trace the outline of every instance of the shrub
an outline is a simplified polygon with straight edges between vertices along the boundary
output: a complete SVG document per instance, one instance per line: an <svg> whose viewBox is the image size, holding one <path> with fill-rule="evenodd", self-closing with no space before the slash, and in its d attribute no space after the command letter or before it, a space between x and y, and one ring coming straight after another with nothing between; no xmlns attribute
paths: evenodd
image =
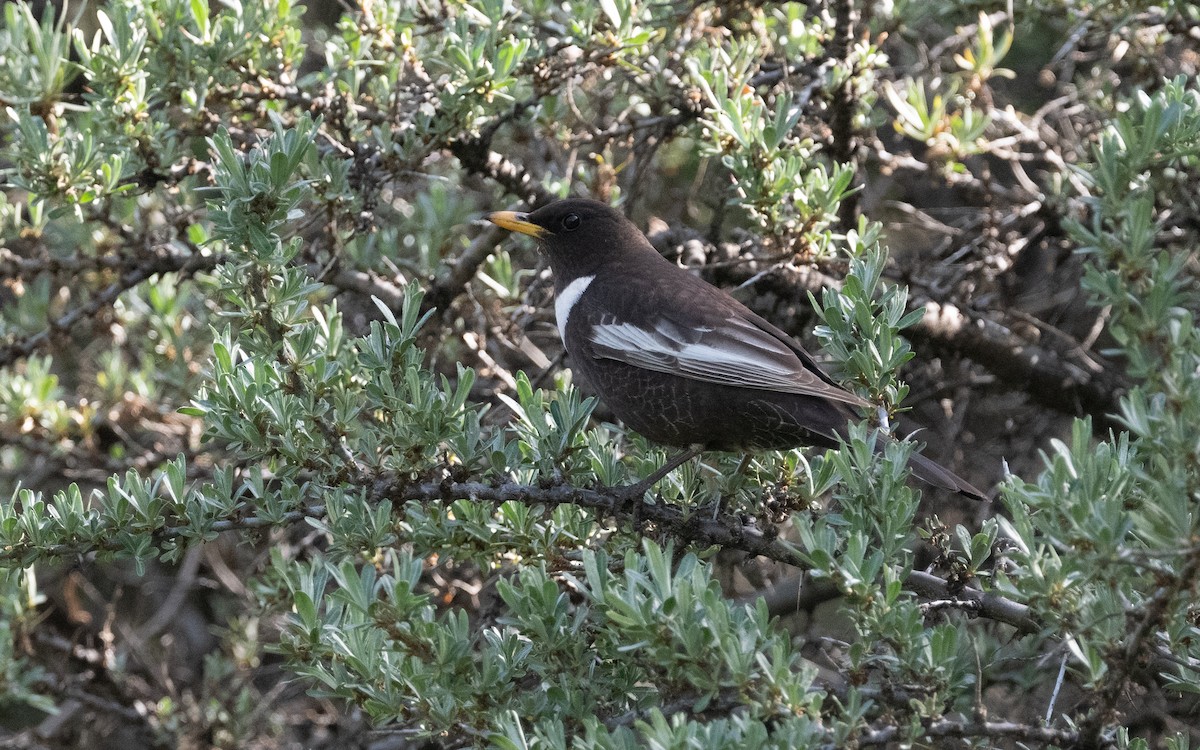
<svg viewBox="0 0 1200 750"><path fill-rule="evenodd" d="M1195 330L1200 136L1194 6L1174 3L1077 8L1073 2L1033 3L1012 16L954 4L529 2L365 3L327 25L285 1L252 4L123 0L75 16L9 2L0 36L6 188L0 208L0 474L9 486L0 509L0 727L18 747L82 745L116 732L134 746L364 746L377 730L399 747L1188 747L1196 731L1200 350ZM702 456L633 501L619 491L663 462L665 451L624 430L560 368L545 272L525 246L474 220L485 210L583 193L623 205L664 253L742 296L788 331L813 331L843 381L880 405L837 451ZM909 417L929 428L929 452L998 492L994 507L967 507L907 483L905 440L876 453L877 429Z"/></svg>

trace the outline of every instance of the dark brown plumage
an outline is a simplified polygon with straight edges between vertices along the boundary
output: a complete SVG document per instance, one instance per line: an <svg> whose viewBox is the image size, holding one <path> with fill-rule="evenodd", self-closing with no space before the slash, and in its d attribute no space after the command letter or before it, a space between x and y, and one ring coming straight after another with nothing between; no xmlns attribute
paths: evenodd
<svg viewBox="0 0 1200 750"><path fill-rule="evenodd" d="M535 237L547 253L554 277L558 326L575 372L628 427L659 443L676 446L699 446L711 450L756 450L785 449L801 445L835 448L859 409L871 404L837 385L796 341L729 295L660 256L637 228L614 209L590 200L563 200L529 213L497 212L487 217L496 225ZM975 498L984 497L977 489L937 463L913 453L909 464L914 474L928 483Z"/></svg>

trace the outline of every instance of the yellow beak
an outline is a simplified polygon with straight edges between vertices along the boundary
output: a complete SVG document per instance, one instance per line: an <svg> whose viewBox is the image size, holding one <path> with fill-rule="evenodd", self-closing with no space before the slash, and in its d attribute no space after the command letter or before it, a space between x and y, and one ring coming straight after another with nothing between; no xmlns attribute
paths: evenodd
<svg viewBox="0 0 1200 750"><path fill-rule="evenodd" d="M543 227L528 221L528 214L510 211L502 211L489 214L487 220L505 229L534 237L540 239L546 236L547 232Z"/></svg>

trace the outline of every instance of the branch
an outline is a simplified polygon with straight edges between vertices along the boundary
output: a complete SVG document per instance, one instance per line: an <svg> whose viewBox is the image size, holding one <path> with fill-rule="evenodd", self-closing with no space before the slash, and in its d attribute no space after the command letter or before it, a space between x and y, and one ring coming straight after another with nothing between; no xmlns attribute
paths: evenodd
<svg viewBox="0 0 1200 750"><path fill-rule="evenodd" d="M0 345L0 367L6 367L20 359L24 359L48 344L54 334L67 331L81 321L95 315L98 311L115 303L119 296L155 275L168 272L186 272L190 273L215 267L222 260L216 256L162 254L149 260L141 259L128 262L115 281L80 306L49 322L46 328L34 334Z"/></svg>
<svg viewBox="0 0 1200 750"><path fill-rule="evenodd" d="M1061 746L1071 745L1077 741L1078 733L1070 731L1011 722L963 721L941 720L932 723L925 727L923 737L972 738L1005 738L1030 742L1050 743ZM858 745L887 745L896 740L899 733L899 727L892 726L869 731L858 738Z"/></svg>
<svg viewBox="0 0 1200 750"><path fill-rule="evenodd" d="M954 600L958 602L971 602L980 616L1008 624L1016 628L1019 633L1035 633L1041 630L1041 625L1030 616L1028 607L998 595L973 588L964 588L952 587L946 580L922 571L912 571L903 586L908 590L925 599L939 601Z"/></svg>
<svg viewBox="0 0 1200 750"><path fill-rule="evenodd" d="M378 484L371 494L395 500L428 502L438 500L446 502L462 499L501 503L512 501L553 506L569 504L590 508L612 515L630 514L656 524L676 538L704 546L715 545L748 553L807 570L810 566L791 545L778 539L768 539L761 530L732 517L716 520L681 509L668 503L627 502L617 489L590 490L564 485L545 488L509 483L496 486L475 482L426 483L404 487L391 487ZM914 570L905 583L905 588L928 599L953 598L978 602L979 614L984 617L1011 625L1021 632L1036 632L1041 628L1028 615L1028 607L996 595L969 588L952 591L949 583L931 574Z"/></svg>
<svg viewBox="0 0 1200 750"><path fill-rule="evenodd" d="M1140 606L1136 625L1118 649L1113 649L1115 658L1108 659L1109 668L1102 680L1095 705L1081 724L1082 747L1100 747L1101 734L1111 719L1117 703L1126 690L1128 679L1147 656L1147 640L1153 632L1163 627L1170 607L1180 595L1193 589L1200 570L1200 553L1193 550L1178 573L1158 588L1150 598ZM1154 659L1154 670L1161 671L1160 659Z"/></svg>
<svg viewBox="0 0 1200 750"><path fill-rule="evenodd" d="M835 18L833 38L829 50L829 57L845 68L845 80L830 91L830 114L829 127L833 138L829 148L830 156L835 162L854 165L857 173L856 154L858 141L854 128L854 118L858 102L852 89L856 80L853 44L859 13L853 0L838 0L832 5ZM841 225L848 228L855 225L861 191L854 190L844 198L837 210Z"/></svg>
<svg viewBox="0 0 1200 750"><path fill-rule="evenodd" d="M664 502L652 503L627 498L623 488L585 489L563 484L547 487L511 483L496 484L448 481L407 484L391 474L375 478L367 488L370 501L448 503L462 499L500 504L508 502L547 506L574 505L617 517L635 518L648 522L681 541L703 547L718 546L760 556L804 570L810 567L794 547L731 515L715 518ZM949 583L931 574L913 571L905 583L905 588L927 599L954 599L977 602L979 616L1014 626L1019 632L1035 632L1041 628L1030 618L1027 607L1000 596L970 588L952 589ZM204 527L205 533L265 528L300 522L306 518L323 518L327 512L324 504L314 504L272 520L250 515L233 520L218 520ZM97 529L93 537L103 542L69 543L38 548L39 554L48 556L79 555L92 551L117 551L122 548L115 530ZM154 535L159 545L183 537L196 538L197 530L190 525L161 527ZM35 550L33 545L14 545L0 551L0 560L19 561Z"/></svg>
<svg viewBox="0 0 1200 750"><path fill-rule="evenodd" d="M765 590L753 591L737 599L740 604L752 605L760 600L765 604L771 617L781 617L800 612L810 612L820 604L841 597L841 590L829 580L816 580L804 573L798 573L778 581Z"/></svg>
<svg viewBox="0 0 1200 750"><path fill-rule="evenodd" d="M1113 425L1111 414L1117 410L1119 398L1127 387L1120 375L1099 364L1079 346L1052 347L1024 338L1013 329L948 303L924 299L916 304L925 308L925 316L907 332L915 345L950 349L985 367L1009 386L1025 392L1035 402L1069 414L1083 413L1091 415L1098 425Z"/></svg>
<svg viewBox="0 0 1200 750"><path fill-rule="evenodd" d="M802 569L810 568L800 553L787 542L765 536L762 530L729 516L717 520L662 502L628 501L620 492L621 488L583 489L564 484L547 488L511 483L492 485L479 482L429 482L411 485L398 485L392 477L376 482L370 493L373 498L426 503L437 501L448 502L464 499L500 504L513 501L531 505L555 506L569 504L596 510L608 515L634 517L653 523L680 540L702 546L716 545L763 557ZM904 586L920 596L931 599L954 598L978 602L978 612L981 616L1014 626L1021 632L1036 632L1040 627L1029 616L1028 607L996 595L969 588L951 592L951 584L931 574L913 571ZM313 506L304 515L324 515L324 506ZM219 522L212 528L217 531L224 530Z"/></svg>
<svg viewBox="0 0 1200 750"><path fill-rule="evenodd" d="M373 273L349 269L339 269L332 275L322 280L337 289L377 298L389 308L398 312L402 306L404 295L403 289L395 284ZM320 278L318 269L310 265L310 274L315 278Z"/></svg>
<svg viewBox="0 0 1200 750"><path fill-rule="evenodd" d="M437 276L424 295L421 307L423 312L435 309L446 312L454 301L476 275L478 269L495 250L507 231L493 226L476 237L450 267L448 271Z"/></svg>
<svg viewBox="0 0 1200 750"><path fill-rule="evenodd" d="M460 138L450 143L449 148L467 171L490 178L499 184L507 191L530 205L541 205L551 201L556 197L540 185L527 171L504 156L490 149L490 142L475 138Z"/></svg>
<svg viewBox="0 0 1200 750"><path fill-rule="evenodd" d="M545 488L514 483L495 485L478 482L429 482L412 485L398 485L392 477L377 481L371 492L373 498L427 503L435 501L450 502L463 499L500 504L513 501L531 505L574 505L599 511L603 515L630 516L655 524L680 540L705 546L716 545L759 555L796 567L807 568L802 556L786 543L776 539L770 539L758 528L731 517L716 521L704 513L696 513L665 502L653 503L627 499L622 493L623 488L585 489L563 484Z"/></svg>

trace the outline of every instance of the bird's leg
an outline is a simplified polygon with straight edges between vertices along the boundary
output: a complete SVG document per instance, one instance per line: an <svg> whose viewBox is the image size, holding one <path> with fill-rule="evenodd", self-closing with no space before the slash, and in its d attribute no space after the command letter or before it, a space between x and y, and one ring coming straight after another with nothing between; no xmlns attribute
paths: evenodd
<svg viewBox="0 0 1200 750"><path fill-rule="evenodd" d="M626 501L639 498L655 484L681 465L700 454L704 449L704 444L694 444L686 450L669 459L664 465L642 480L634 484L620 489L620 493Z"/></svg>

